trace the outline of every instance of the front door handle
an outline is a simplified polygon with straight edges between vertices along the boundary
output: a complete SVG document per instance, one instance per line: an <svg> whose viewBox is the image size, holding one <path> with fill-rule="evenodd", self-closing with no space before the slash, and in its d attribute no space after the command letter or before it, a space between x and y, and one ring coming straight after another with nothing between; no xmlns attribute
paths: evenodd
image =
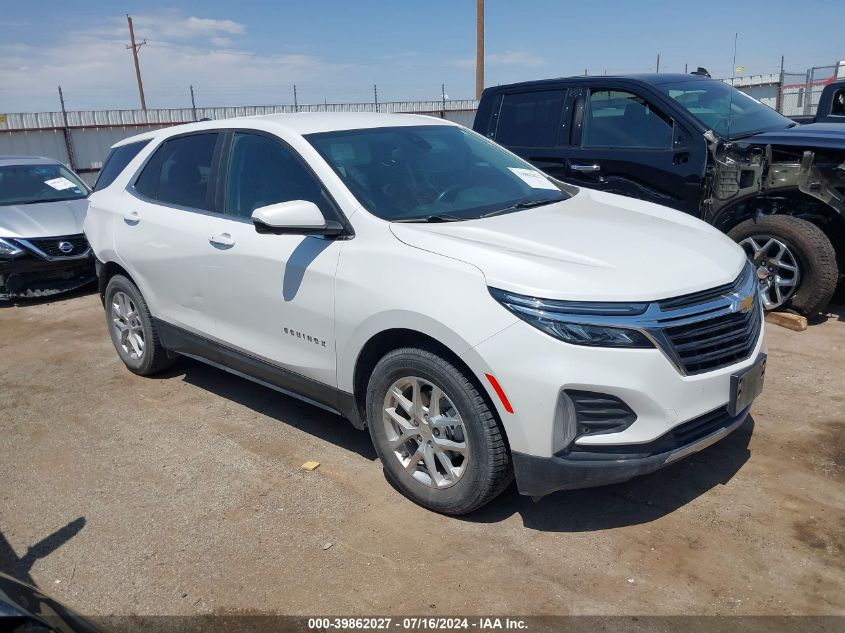
<svg viewBox="0 0 845 633"><path fill-rule="evenodd" d="M140 222L140 217L137 211L132 211L130 212L126 212L123 214L123 218L126 223L134 226Z"/></svg>
<svg viewBox="0 0 845 633"><path fill-rule="evenodd" d="M234 247L235 241L230 234L226 233L222 233L218 234L214 234L209 238L209 242L216 247L227 248Z"/></svg>
<svg viewBox="0 0 845 633"><path fill-rule="evenodd" d="M600 171L601 169L600 165L596 164L583 165L581 164L570 164L570 170L581 173L595 173Z"/></svg>

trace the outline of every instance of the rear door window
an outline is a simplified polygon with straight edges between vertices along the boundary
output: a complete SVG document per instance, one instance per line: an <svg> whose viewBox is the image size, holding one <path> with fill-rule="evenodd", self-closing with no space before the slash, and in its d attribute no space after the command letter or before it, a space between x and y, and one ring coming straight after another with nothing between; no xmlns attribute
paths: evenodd
<svg viewBox="0 0 845 633"><path fill-rule="evenodd" d="M109 153L105 161L95 184L94 190L98 191L109 186L125 168L149 142L149 140L143 140L113 148Z"/></svg>
<svg viewBox="0 0 845 633"><path fill-rule="evenodd" d="M582 145L586 147L671 149L673 141L673 125L672 121L652 108L644 99L630 92L619 90L590 90L585 119Z"/></svg>
<svg viewBox="0 0 845 633"><path fill-rule="evenodd" d="M566 89L556 89L503 95L500 107L495 137L496 142L506 146L533 147L553 147L558 145L561 128L563 107L566 96Z"/></svg>
<svg viewBox="0 0 845 633"><path fill-rule="evenodd" d="M135 190L147 197L163 203L198 209L211 210L208 192L213 159L219 133L202 133L168 139L155 153L141 173L135 185Z"/></svg>

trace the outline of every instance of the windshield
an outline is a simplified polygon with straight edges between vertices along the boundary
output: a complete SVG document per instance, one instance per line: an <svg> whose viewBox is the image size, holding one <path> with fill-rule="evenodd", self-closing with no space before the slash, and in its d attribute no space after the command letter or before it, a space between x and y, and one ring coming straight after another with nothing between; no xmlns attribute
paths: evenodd
<svg viewBox="0 0 845 633"><path fill-rule="evenodd" d="M312 134L306 137L364 206L378 217L392 221L448 221L472 219L567 199L569 195L561 187L530 165L489 141L463 128L449 125L388 127Z"/></svg>
<svg viewBox="0 0 845 633"><path fill-rule="evenodd" d="M0 205L26 204L41 203L84 198L88 195L88 190L77 176L61 165L57 164L29 164L21 165L0 166Z"/></svg>
<svg viewBox="0 0 845 633"><path fill-rule="evenodd" d="M762 103L740 91L720 81L691 80L686 82L679 82L662 84L657 86L676 101L700 122L722 137L733 139L764 131L781 130L794 125L794 122Z"/></svg>

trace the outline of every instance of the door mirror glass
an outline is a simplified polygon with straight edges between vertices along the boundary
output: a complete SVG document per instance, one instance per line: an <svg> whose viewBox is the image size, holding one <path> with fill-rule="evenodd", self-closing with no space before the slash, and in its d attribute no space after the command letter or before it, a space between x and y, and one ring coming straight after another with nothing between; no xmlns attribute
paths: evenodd
<svg viewBox="0 0 845 633"><path fill-rule="evenodd" d="M312 202L301 200L294 200L267 205L256 208L252 213L251 217L258 233L295 234L323 233L327 227L326 220L317 205Z"/></svg>

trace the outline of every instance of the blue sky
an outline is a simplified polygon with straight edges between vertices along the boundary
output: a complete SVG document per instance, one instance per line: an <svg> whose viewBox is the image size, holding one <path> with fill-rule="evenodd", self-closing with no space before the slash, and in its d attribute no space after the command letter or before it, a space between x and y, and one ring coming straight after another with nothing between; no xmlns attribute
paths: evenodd
<svg viewBox="0 0 845 633"><path fill-rule="evenodd" d="M134 108L138 103L130 52L126 50L126 12L134 16L137 36L148 41L140 53L148 107L178 107L190 105L188 85L194 85L199 105L291 103L296 83L300 103L372 101L372 85L377 83L380 101L439 99L441 82L451 99L472 98L474 90L475 0L380 1L368 0L293 2L250 2L246 0L165 1L81 0L77 3L4 1L0 16L0 112L57 110L56 85L62 84L69 109ZM730 76L734 31L739 31L737 65L744 65L746 74L777 72L783 54L789 71L845 60L840 2L812 0L802 2L714 0L694 3L658 0L617 1L486 0L486 85L562 75L653 71L657 54L661 53L661 71L684 71L684 64L705 66L716 76Z"/></svg>

